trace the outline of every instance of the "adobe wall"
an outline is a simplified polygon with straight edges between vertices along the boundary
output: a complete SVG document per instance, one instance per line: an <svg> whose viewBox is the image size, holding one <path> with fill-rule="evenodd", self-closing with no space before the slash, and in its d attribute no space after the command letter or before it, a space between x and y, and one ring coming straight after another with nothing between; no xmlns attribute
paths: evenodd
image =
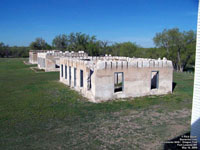
<svg viewBox="0 0 200 150"><path fill-rule="evenodd" d="M67 60L66 58L60 58L60 82L61 82L69 86L75 90L81 93L90 100L95 102L94 98L95 94L95 75L92 75L91 82L93 86L92 87L89 91L88 88L88 84L87 80L90 72L90 68L87 67L87 62L77 60L73 60L71 59ZM80 70L83 70L83 87L80 87ZM76 68L76 86L74 86L74 68ZM69 66L71 66L71 83L70 85L69 74ZM63 64L63 78L61 75L61 64ZM67 67L67 78L65 78L65 64Z"/></svg>
<svg viewBox="0 0 200 150"><path fill-rule="evenodd" d="M56 64L58 66L60 66L60 57L58 57L51 55L46 55L45 64L46 64L45 68L45 72L60 71L60 68L56 68Z"/></svg>
<svg viewBox="0 0 200 150"><path fill-rule="evenodd" d="M86 61L75 59L70 59L62 58L60 63L68 66L72 66L72 78L71 82L73 83L73 68L77 68L77 86L75 87L71 83L71 87L80 92L89 99L94 102L98 102L118 98L136 97L148 95L158 95L170 93L172 92L173 73L173 69L172 62L165 59L163 60L141 59L121 57L117 57L107 58L87 57L92 61ZM124 76L124 80L123 91L114 93L114 72L123 72ZM159 71L159 83L158 89L151 89L151 75L152 71ZM94 72L91 79L92 85L92 89L90 90L87 89L87 81L89 74L91 68ZM84 87L80 89L80 69L84 70ZM65 79L60 76L60 81L68 85L69 85L69 78ZM62 71L65 72L65 66Z"/></svg>
<svg viewBox="0 0 200 150"><path fill-rule="evenodd" d="M115 98L137 97L141 96L150 95L158 95L170 93L172 92L173 72L173 68L172 63L171 61L163 60L156 60L136 59L132 59L134 60L129 62L125 61L98 61L96 66L96 80L95 84L96 88L95 99L96 101L107 100ZM123 72L124 74L124 90L121 92L114 93L114 73L117 72ZM154 71L158 71L159 73L159 85L158 89L151 89L151 72Z"/></svg>
<svg viewBox="0 0 200 150"><path fill-rule="evenodd" d="M33 51L29 51L29 63L33 64L37 64L37 52Z"/></svg>
<svg viewBox="0 0 200 150"><path fill-rule="evenodd" d="M58 64L58 66L60 61L59 60L62 55L62 53L55 51L53 54L49 53L47 52L49 51L43 51L45 52L40 52L36 55L38 55L37 60L38 68L40 69L44 69L46 73L47 72L54 71L59 71L59 68L56 68L55 65Z"/></svg>
<svg viewBox="0 0 200 150"><path fill-rule="evenodd" d="M95 100L98 101L113 99L118 98L134 97L138 97L148 95L158 95L170 93L172 92L173 68L157 68L159 67L153 68L137 68L131 67L133 68L119 68L100 70L96 70L96 74L95 81L96 79L95 85L96 89L95 94ZM114 73L117 72L123 72L124 78L123 91L121 92L114 92ZM154 71L158 71L159 73L159 85L158 89L151 89L151 72Z"/></svg>
<svg viewBox="0 0 200 150"><path fill-rule="evenodd" d="M37 54L38 56L37 55L37 60L38 68L40 69L44 69L45 71L46 61L46 52L42 52Z"/></svg>
<svg viewBox="0 0 200 150"><path fill-rule="evenodd" d="M30 50L29 53L29 62L33 64L38 64L38 54L41 53L46 53L49 51L47 50ZM54 51L55 51L55 50L54 49Z"/></svg>
<svg viewBox="0 0 200 150"><path fill-rule="evenodd" d="M37 60L38 68L40 69L44 69L46 73L47 72L58 71L61 69L55 67L61 66L60 65L60 58L63 57L70 57L74 58L84 56L86 57L87 55L84 51L74 52L73 51L71 52L65 51L67 52L62 52L57 50L53 50L49 51L47 50L43 51L41 50L39 50L34 52L37 52Z"/></svg>

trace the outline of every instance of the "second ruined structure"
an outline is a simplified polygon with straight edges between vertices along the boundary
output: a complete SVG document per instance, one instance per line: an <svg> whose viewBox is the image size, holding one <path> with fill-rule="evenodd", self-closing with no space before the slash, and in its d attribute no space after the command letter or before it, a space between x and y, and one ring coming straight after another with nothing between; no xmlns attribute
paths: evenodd
<svg viewBox="0 0 200 150"><path fill-rule="evenodd" d="M63 52L58 50L33 50L29 51L29 62L32 64L37 64L37 65L39 69L43 69L46 71L44 72L59 71L60 69L60 58L63 57L73 57L71 58L78 57L84 57L88 56L84 51L72 52L67 51Z"/></svg>

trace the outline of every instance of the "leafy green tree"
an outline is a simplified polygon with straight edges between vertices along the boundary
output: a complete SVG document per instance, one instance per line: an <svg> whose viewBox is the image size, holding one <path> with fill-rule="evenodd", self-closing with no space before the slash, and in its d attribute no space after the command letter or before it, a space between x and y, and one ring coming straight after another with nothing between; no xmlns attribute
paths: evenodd
<svg viewBox="0 0 200 150"><path fill-rule="evenodd" d="M9 57L10 53L9 48L9 46L4 44L3 42L0 42L0 56L3 57Z"/></svg>
<svg viewBox="0 0 200 150"><path fill-rule="evenodd" d="M95 41L90 41L87 46L87 53L91 56L98 56L102 55L101 51L102 47L101 43L102 45L101 41L97 41L93 42Z"/></svg>
<svg viewBox="0 0 200 150"><path fill-rule="evenodd" d="M80 32L74 33L73 32L68 35L59 35L55 37L52 43L54 47L60 50L62 50L77 51L82 50L90 54L90 55L94 55L98 54L99 56L101 47L101 42L97 41L95 36L90 36L86 34L84 34Z"/></svg>
<svg viewBox="0 0 200 150"><path fill-rule="evenodd" d="M194 59L195 50L196 40L196 35L194 31L188 31L180 32L178 28L174 28L172 29L168 29L170 30L164 29L162 33L157 33L153 39L156 46L162 49L165 49L166 51L166 56L167 58L172 60L175 69L182 72L189 63L193 63L193 60L190 59Z"/></svg>
<svg viewBox="0 0 200 150"><path fill-rule="evenodd" d="M121 56L132 57L136 55L137 53L138 48L139 46L134 43L130 42L124 42L122 43L116 43L112 45L112 54L116 56Z"/></svg>
<svg viewBox="0 0 200 150"><path fill-rule="evenodd" d="M68 36L64 34L60 35L59 35L54 38L52 44L55 48L62 51L67 50L69 43Z"/></svg>
<svg viewBox="0 0 200 150"><path fill-rule="evenodd" d="M103 41L99 40L98 42L100 46L99 47L99 55L106 56L104 55L109 53L108 45L108 41Z"/></svg>
<svg viewBox="0 0 200 150"><path fill-rule="evenodd" d="M9 49L11 53L11 57L28 57L29 55L29 47L24 47L12 46L14 47L9 47Z"/></svg>
<svg viewBox="0 0 200 150"><path fill-rule="evenodd" d="M36 38L35 41L31 42L30 47L32 50L44 50L51 49L51 47L46 41L41 38Z"/></svg>
<svg viewBox="0 0 200 150"><path fill-rule="evenodd" d="M96 41L96 37L94 36L90 36L86 34L80 33L82 32L79 32L75 33L70 33L69 37L68 35L69 45L69 50L77 51L82 50L86 51L86 52L90 50L87 49L89 44L94 43Z"/></svg>
<svg viewBox="0 0 200 150"><path fill-rule="evenodd" d="M150 58L155 59L162 58L166 56L166 52L165 49L161 48L146 48L145 50L145 54L143 55L147 58Z"/></svg>

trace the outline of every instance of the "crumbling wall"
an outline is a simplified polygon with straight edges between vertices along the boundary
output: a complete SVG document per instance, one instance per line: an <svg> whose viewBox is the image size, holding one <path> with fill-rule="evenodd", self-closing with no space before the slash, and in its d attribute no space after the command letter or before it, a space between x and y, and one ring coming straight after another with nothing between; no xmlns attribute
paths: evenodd
<svg viewBox="0 0 200 150"><path fill-rule="evenodd" d="M90 75L90 68L87 67L86 62L79 60L74 60L69 58L69 59L64 58L60 58L60 81L83 94L84 96L88 98L92 101L94 101L95 87L95 75L92 75L91 80L92 85L91 89L88 90L88 78ZM80 70L84 71L83 72L83 87L80 86ZM74 86L74 68L76 68L76 86ZM67 66L67 78L65 78L65 66ZM70 85L70 81L69 67L71 67L71 83ZM62 64L63 66L63 78L62 75L61 71L62 69Z"/></svg>
<svg viewBox="0 0 200 150"><path fill-rule="evenodd" d="M95 72L96 70L96 80L95 85L96 87L95 100L99 101L103 100L107 100L115 98L137 97L141 96L150 95L158 95L170 93L172 92L173 72L172 62L171 61L163 60L146 60L134 59L136 60L131 62L121 61L98 61L96 67ZM117 72L123 72L124 77L123 90L122 92L114 92L114 73ZM151 89L151 75L152 71L158 71L159 73L159 84L157 89Z"/></svg>
<svg viewBox="0 0 200 150"><path fill-rule="evenodd" d="M42 52L38 53L37 61L38 65L39 70L40 69L44 69L45 71L46 61L46 52Z"/></svg>
<svg viewBox="0 0 200 150"><path fill-rule="evenodd" d="M59 71L60 69L60 57L56 57L52 55L46 55L46 59L45 57L46 61L45 72Z"/></svg>
<svg viewBox="0 0 200 150"><path fill-rule="evenodd" d="M35 51L29 51L29 63L33 64L37 64L37 52Z"/></svg>
<svg viewBox="0 0 200 150"><path fill-rule="evenodd" d="M92 101L97 102L118 98L136 97L140 96L151 95L157 95L170 93L172 92L173 70L172 62L165 59L161 60L145 59L141 59L122 57L108 57L110 58L104 57L86 57L77 59L65 58L61 58L61 64L77 68L77 83L78 81L77 87L70 86L81 93ZM123 73L123 90L117 93L114 89L115 78L114 75L116 73ZM159 88L151 89L151 85L152 71L156 71L159 72L158 87ZM84 72L84 86L82 89L79 84L80 80L80 74L79 72L81 68ZM89 91L87 86L85 86L89 84L87 82L89 78L91 69L93 73L91 77L92 88ZM60 81L68 85L69 85L68 79L64 79L60 75ZM73 72L72 74L72 84L73 82Z"/></svg>

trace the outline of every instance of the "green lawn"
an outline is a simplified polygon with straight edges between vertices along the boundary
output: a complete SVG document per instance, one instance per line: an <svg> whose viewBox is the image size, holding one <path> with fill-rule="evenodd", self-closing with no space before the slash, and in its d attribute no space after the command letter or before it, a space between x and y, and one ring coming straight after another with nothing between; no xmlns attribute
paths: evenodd
<svg viewBox="0 0 200 150"><path fill-rule="evenodd" d="M59 78L59 73L53 72L48 73L42 72L37 73L29 68L35 65L25 65L22 61L26 59L0 59L0 149L53 149L125 149L162 149L163 142L169 140L190 130L190 126L193 84L193 74L181 73L174 73L174 80L176 86L173 94L162 96L154 96L131 99L127 101L119 100L97 104L89 102L75 91L71 90L63 84L58 82Z"/></svg>

